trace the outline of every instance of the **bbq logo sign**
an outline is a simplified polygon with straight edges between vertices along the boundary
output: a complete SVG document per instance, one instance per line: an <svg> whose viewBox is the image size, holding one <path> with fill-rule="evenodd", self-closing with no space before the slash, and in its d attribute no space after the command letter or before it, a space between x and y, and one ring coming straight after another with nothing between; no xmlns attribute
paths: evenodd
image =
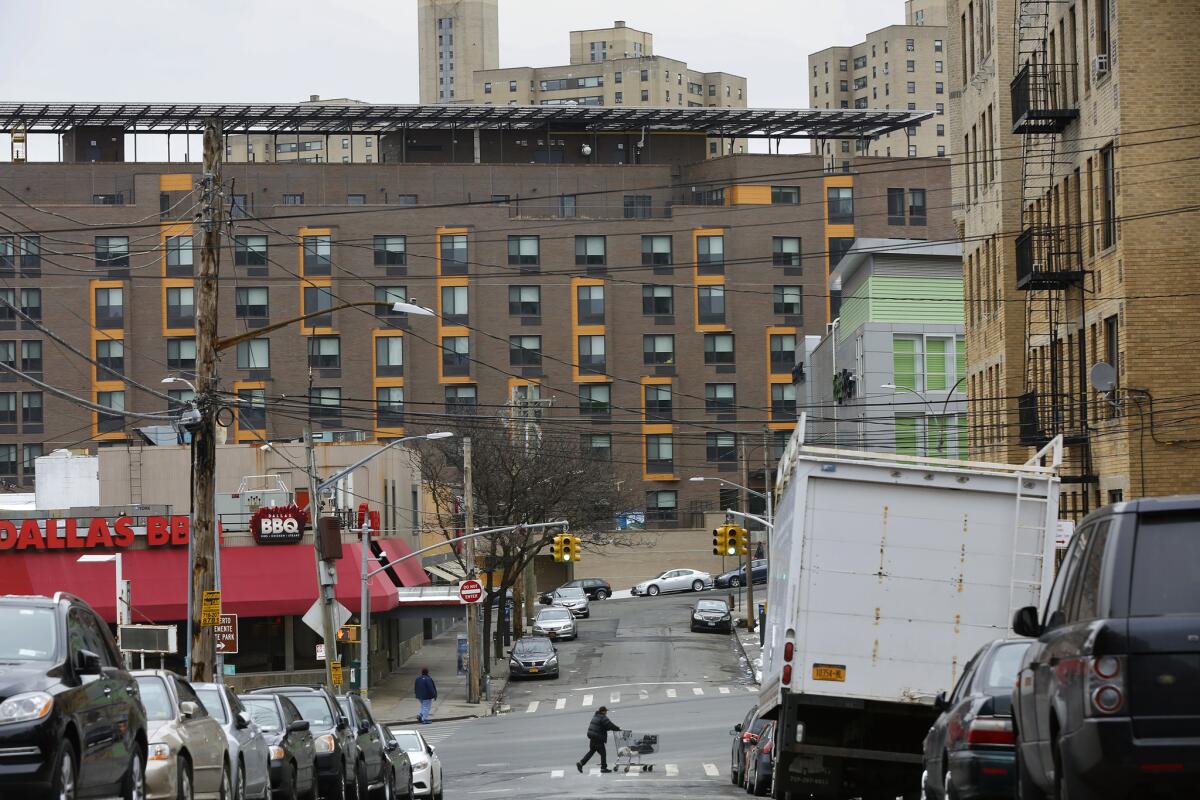
<svg viewBox="0 0 1200 800"><path fill-rule="evenodd" d="M186 546L190 536L190 519L185 515L145 517L143 525L139 518L125 516L121 517L67 518L0 520L0 551L41 551L132 548L136 540L142 540L147 548Z"/></svg>
<svg viewBox="0 0 1200 800"><path fill-rule="evenodd" d="M261 507L251 517L249 522L250 530L258 544L294 544L301 541L308 518L307 512L294 504L284 506Z"/></svg>

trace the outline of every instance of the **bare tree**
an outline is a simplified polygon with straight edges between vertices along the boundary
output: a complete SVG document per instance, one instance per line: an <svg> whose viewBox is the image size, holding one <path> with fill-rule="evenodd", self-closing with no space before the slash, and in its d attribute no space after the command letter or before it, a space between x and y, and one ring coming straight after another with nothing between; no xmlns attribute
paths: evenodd
<svg viewBox="0 0 1200 800"><path fill-rule="evenodd" d="M530 436L527 428L500 421L465 416L454 428L458 436L426 443L421 449L421 476L433 500L436 525L451 544L462 525L463 437L471 436L476 528L501 527L566 519L570 530L586 542L613 530L617 513L635 508L632 498L622 495L622 487L632 485L615 471L613 464L581 449L577 436L543 432ZM484 604L484 642L491 642L492 609L503 602L524 571L560 530L525 529L479 538L475 551L482 556L488 574ZM490 660L485 652L485 667Z"/></svg>

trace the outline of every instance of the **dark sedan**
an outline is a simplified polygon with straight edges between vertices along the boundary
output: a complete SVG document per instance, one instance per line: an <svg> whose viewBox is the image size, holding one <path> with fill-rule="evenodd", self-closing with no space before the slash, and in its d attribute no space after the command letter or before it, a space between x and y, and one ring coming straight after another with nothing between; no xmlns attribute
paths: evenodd
<svg viewBox="0 0 1200 800"><path fill-rule="evenodd" d="M751 706L742 723L738 723L730 732L732 739L730 776L732 783L737 786L743 786L745 777L744 769L747 753L758 741L769 720L757 718L757 710L756 706Z"/></svg>
<svg viewBox="0 0 1200 800"><path fill-rule="evenodd" d="M262 732L269 749L270 784L272 796L281 800L292 800L297 797L311 797L315 788L315 747L309 724L290 700L282 695L258 694L238 696L242 703Z"/></svg>
<svg viewBox="0 0 1200 800"><path fill-rule="evenodd" d="M745 585L745 567L743 565L737 568L718 575L714 580L714 588L737 588ZM765 584L768 579L768 563L766 559L759 559L752 562L752 572L754 584Z"/></svg>
<svg viewBox="0 0 1200 800"><path fill-rule="evenodd" d="M1011 695L1022 658L1030 643L1025 640L997 640L981 648L968 663L950 696L940 692L934 705L941 713L925 738L923 786L925 798L944 800L974 800L978 798L1008 798L1014 795L1015 777L1014 735L1011 712Z"/></svg>
<svg viewBox="0 0 1200 800"><path fill-rule="evenodd" d="M559 677L559 667L557 653L549 637L527 636L518 640L510 652L509 672L511 678L526 677Z"/></svg>
<svg viewBox="0 0 1200 800"><path fill-rule="evenodd" d="M766 796L770 791L773 777L774 763L774 736L776 728L776 721L767 721L757 739L750 747L746 754L746 761L744 767L743 786L748 794L755 796Z"/></svg>
<svg viewBox="0 0 1200 800"><path fill-rule="evenodd" d="M691 632L708 631L728 633L732 633L732 616L729 608L724 600L704 599L697 602L691 616Z"/></svg>
<svg viewBox="0 0 1200 800"><path fill-rule="evenodd" d="M611 585L607 581L596 578L584 578L570 581L557 588L559 589L570 588L579 588L585 592L589 600L603 600L611 596L612 592ZM542 603L548 603L552 592L541 593Z"/></svg>

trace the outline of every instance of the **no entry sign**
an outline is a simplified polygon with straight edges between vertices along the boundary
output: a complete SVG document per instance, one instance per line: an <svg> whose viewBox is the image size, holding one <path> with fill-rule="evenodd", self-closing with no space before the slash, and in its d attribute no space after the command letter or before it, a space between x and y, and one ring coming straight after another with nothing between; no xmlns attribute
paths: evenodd
<svg viewBox="0 0 1200 800"><path fill-rule="evenodd" d="M483 588L480 582L474 579L469 579L459 583L458 592L460 601L465 604L469 604L479 602L483 596Z"/></svg>

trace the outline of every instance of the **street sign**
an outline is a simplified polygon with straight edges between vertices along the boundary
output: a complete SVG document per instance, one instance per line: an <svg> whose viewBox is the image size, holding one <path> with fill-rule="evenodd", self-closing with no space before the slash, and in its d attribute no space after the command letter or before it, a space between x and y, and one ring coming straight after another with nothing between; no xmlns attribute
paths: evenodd
<svg viewBox="0 0 1200 800"><path fill-rule="evenodd" d="M318 637L324 637L322 618L323 607L319 600L314 602L303 616L302 621L317 633ZM333 604L334 624L335 628L342 626L352 617L351 612L339 602L335 600Z"/></svg>
<svg viewBox="0 0 1200 800"><path fill-rule="evenodd" d="M343 683L343 673L342 664L339 662L332 662L331 667L332 681L335 686L341 686Z"/></svg>
<svg viewBox="0 0 1200 800"><path fill-rule="evenodd" d="M335 637L337 642L342 643L355 643L360 641L360 625L344 625L338 628Z"/></svg>
<svg viewBox="0 0 1200 800"><path fill-rule="evenodd" d="M215 646L217 653L227 655L238 653L238 641L239 631L237 614L222 614L218 625L213 628L216 641Z"/></svg>
<svg viewBox="0 0 1200 800"><path fill-rule="evenodd" d="M460 583L458 587L458 593L461 603L466 604L478 603L483 598L483 588L480 582L474 579L468 579Z"/></svg>
<svg viewBox="0 0 1200 800"><path fill-rule="evenodd" d="M218 625L221 620L221 594L220 590L209 590L203 592L200 624L204 627L209 627Z"/></svg>
<svg viewBox="0 0 1200 800"><path fill-rule="evenodd" d="M315 657L317 661L325 661L325 646L322 642L315 645Z"/></svg>

